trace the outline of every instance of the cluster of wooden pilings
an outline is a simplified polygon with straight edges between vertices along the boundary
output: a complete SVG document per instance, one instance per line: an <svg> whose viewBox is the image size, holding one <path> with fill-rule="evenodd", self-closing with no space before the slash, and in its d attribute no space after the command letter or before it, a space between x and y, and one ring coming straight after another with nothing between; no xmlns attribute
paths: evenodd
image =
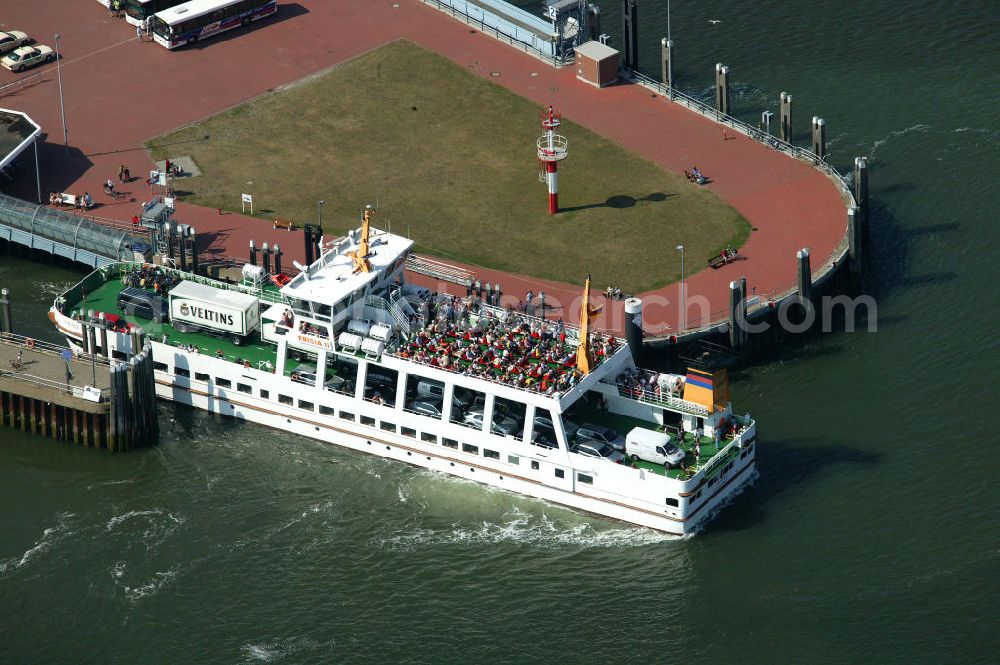
<svg viewBox="0 0 1000 665"><path fill-rule="evenodd" d="M151 343L141 332L133 333L127 361L101 355L108 350L107 331L101 331L101 354L95 347L95 331L92 326L85 326L81 342L83 352L75 354L65 347L10 333L9 295L4 289L0 294L0 422L4 426L88 447L118 452L154 442L159 435Z"/></svg>
<svg viewBox="0 0 1000 665"><path fill-rule="evenodd" d="M151 343L146 339L139 350L131 356L127 362L111 362L110 410L108 433L108 449L115 451L125 450L154 441L159 434ZM133 337L133 348L139 345L137 332Z"/></svg>

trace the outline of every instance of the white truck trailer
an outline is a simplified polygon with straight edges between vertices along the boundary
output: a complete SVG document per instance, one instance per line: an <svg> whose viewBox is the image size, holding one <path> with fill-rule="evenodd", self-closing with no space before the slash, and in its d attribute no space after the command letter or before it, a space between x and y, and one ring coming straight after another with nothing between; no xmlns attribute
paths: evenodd
<svg viewBox="0 0 1000 665"><path fill-rule="evenodd" d="M260 320L259 298L235 291L224 291L186 280L173 287L168 293L171 324L180 332L200 332L228 339L234 344L239 345L243 344L249 334L258 329Z"/></svg>

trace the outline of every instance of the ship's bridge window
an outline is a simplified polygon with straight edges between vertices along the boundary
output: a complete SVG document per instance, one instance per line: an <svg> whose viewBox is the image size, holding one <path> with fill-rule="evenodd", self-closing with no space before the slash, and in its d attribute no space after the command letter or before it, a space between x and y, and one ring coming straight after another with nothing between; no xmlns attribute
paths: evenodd
<svg viewBox="0 0 1000 665"><path fill-rule="evenodd" d="M316 318L327 321L329 321L331 316L331 306L324 304L315 304L315 314Z"/></svg>

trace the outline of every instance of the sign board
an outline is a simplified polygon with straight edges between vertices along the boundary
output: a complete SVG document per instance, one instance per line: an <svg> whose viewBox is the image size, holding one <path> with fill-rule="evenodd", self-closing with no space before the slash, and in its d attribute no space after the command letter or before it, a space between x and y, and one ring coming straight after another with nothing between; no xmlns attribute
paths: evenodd
<svg viewBox="0 0 1000 665"><path fill-rule="evenodd" d="M251 216L253 213L253 199L251 194L243 193L241 195L242 206L242 210L245 214L247 205L249 205Z"/></svg>
<svg viewBox="0 0 1000 665"><path fill-rule="evenodd" d="M151 185L157 185L166 186L166 173L158 170L151 170L149 173L149 179L148 183Z"/></svg>
<svg viewBox="0 0 1000 665"><path fill-rule="evenodd" d="M72 360L74 356L72 351L69 349L64 349L60 354L60 356L64 361L68 362Z"/></svg>
<svg viewBox="0 0 1000 665"><path fill-rule="evenodd" d="M91 386L85 386L82 390L80 396L83 398L93 402L101 402L101 390L95 387Z"/></svg>

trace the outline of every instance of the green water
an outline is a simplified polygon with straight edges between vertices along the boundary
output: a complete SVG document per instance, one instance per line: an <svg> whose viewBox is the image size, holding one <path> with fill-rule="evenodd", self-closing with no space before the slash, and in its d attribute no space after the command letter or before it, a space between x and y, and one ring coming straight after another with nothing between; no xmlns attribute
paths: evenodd
<svg viewBox="0 0 1000 665"><path fill-rule="evenodd" d="M730 3L673 3L672 27L683 88L707 95L715 62L731 66L737 112L754 121L785 89L794 95L798 142L805 145L810 115L826 118L832 163L844 169L857 154L870 154L874 206L866 288L878 301L878 333L828 334L733 378L734 401L760 421L759 480L695 539L678 540L271 431L164 404L162 444L154 448L114 457L0 430L0 661L16 663L89 662L357 662L995 663L1000 652L996 426L998 290L992 270L1000 235L995 217L998 146L998 6L992 2ZM48 300L81 274L0 255L0 283L14 289L18 327L43 338ZM644 64L655 66L657 41L666 29L664 3L640 0ZM618 2L603 2L605 30L618 34Z"/></svg>

